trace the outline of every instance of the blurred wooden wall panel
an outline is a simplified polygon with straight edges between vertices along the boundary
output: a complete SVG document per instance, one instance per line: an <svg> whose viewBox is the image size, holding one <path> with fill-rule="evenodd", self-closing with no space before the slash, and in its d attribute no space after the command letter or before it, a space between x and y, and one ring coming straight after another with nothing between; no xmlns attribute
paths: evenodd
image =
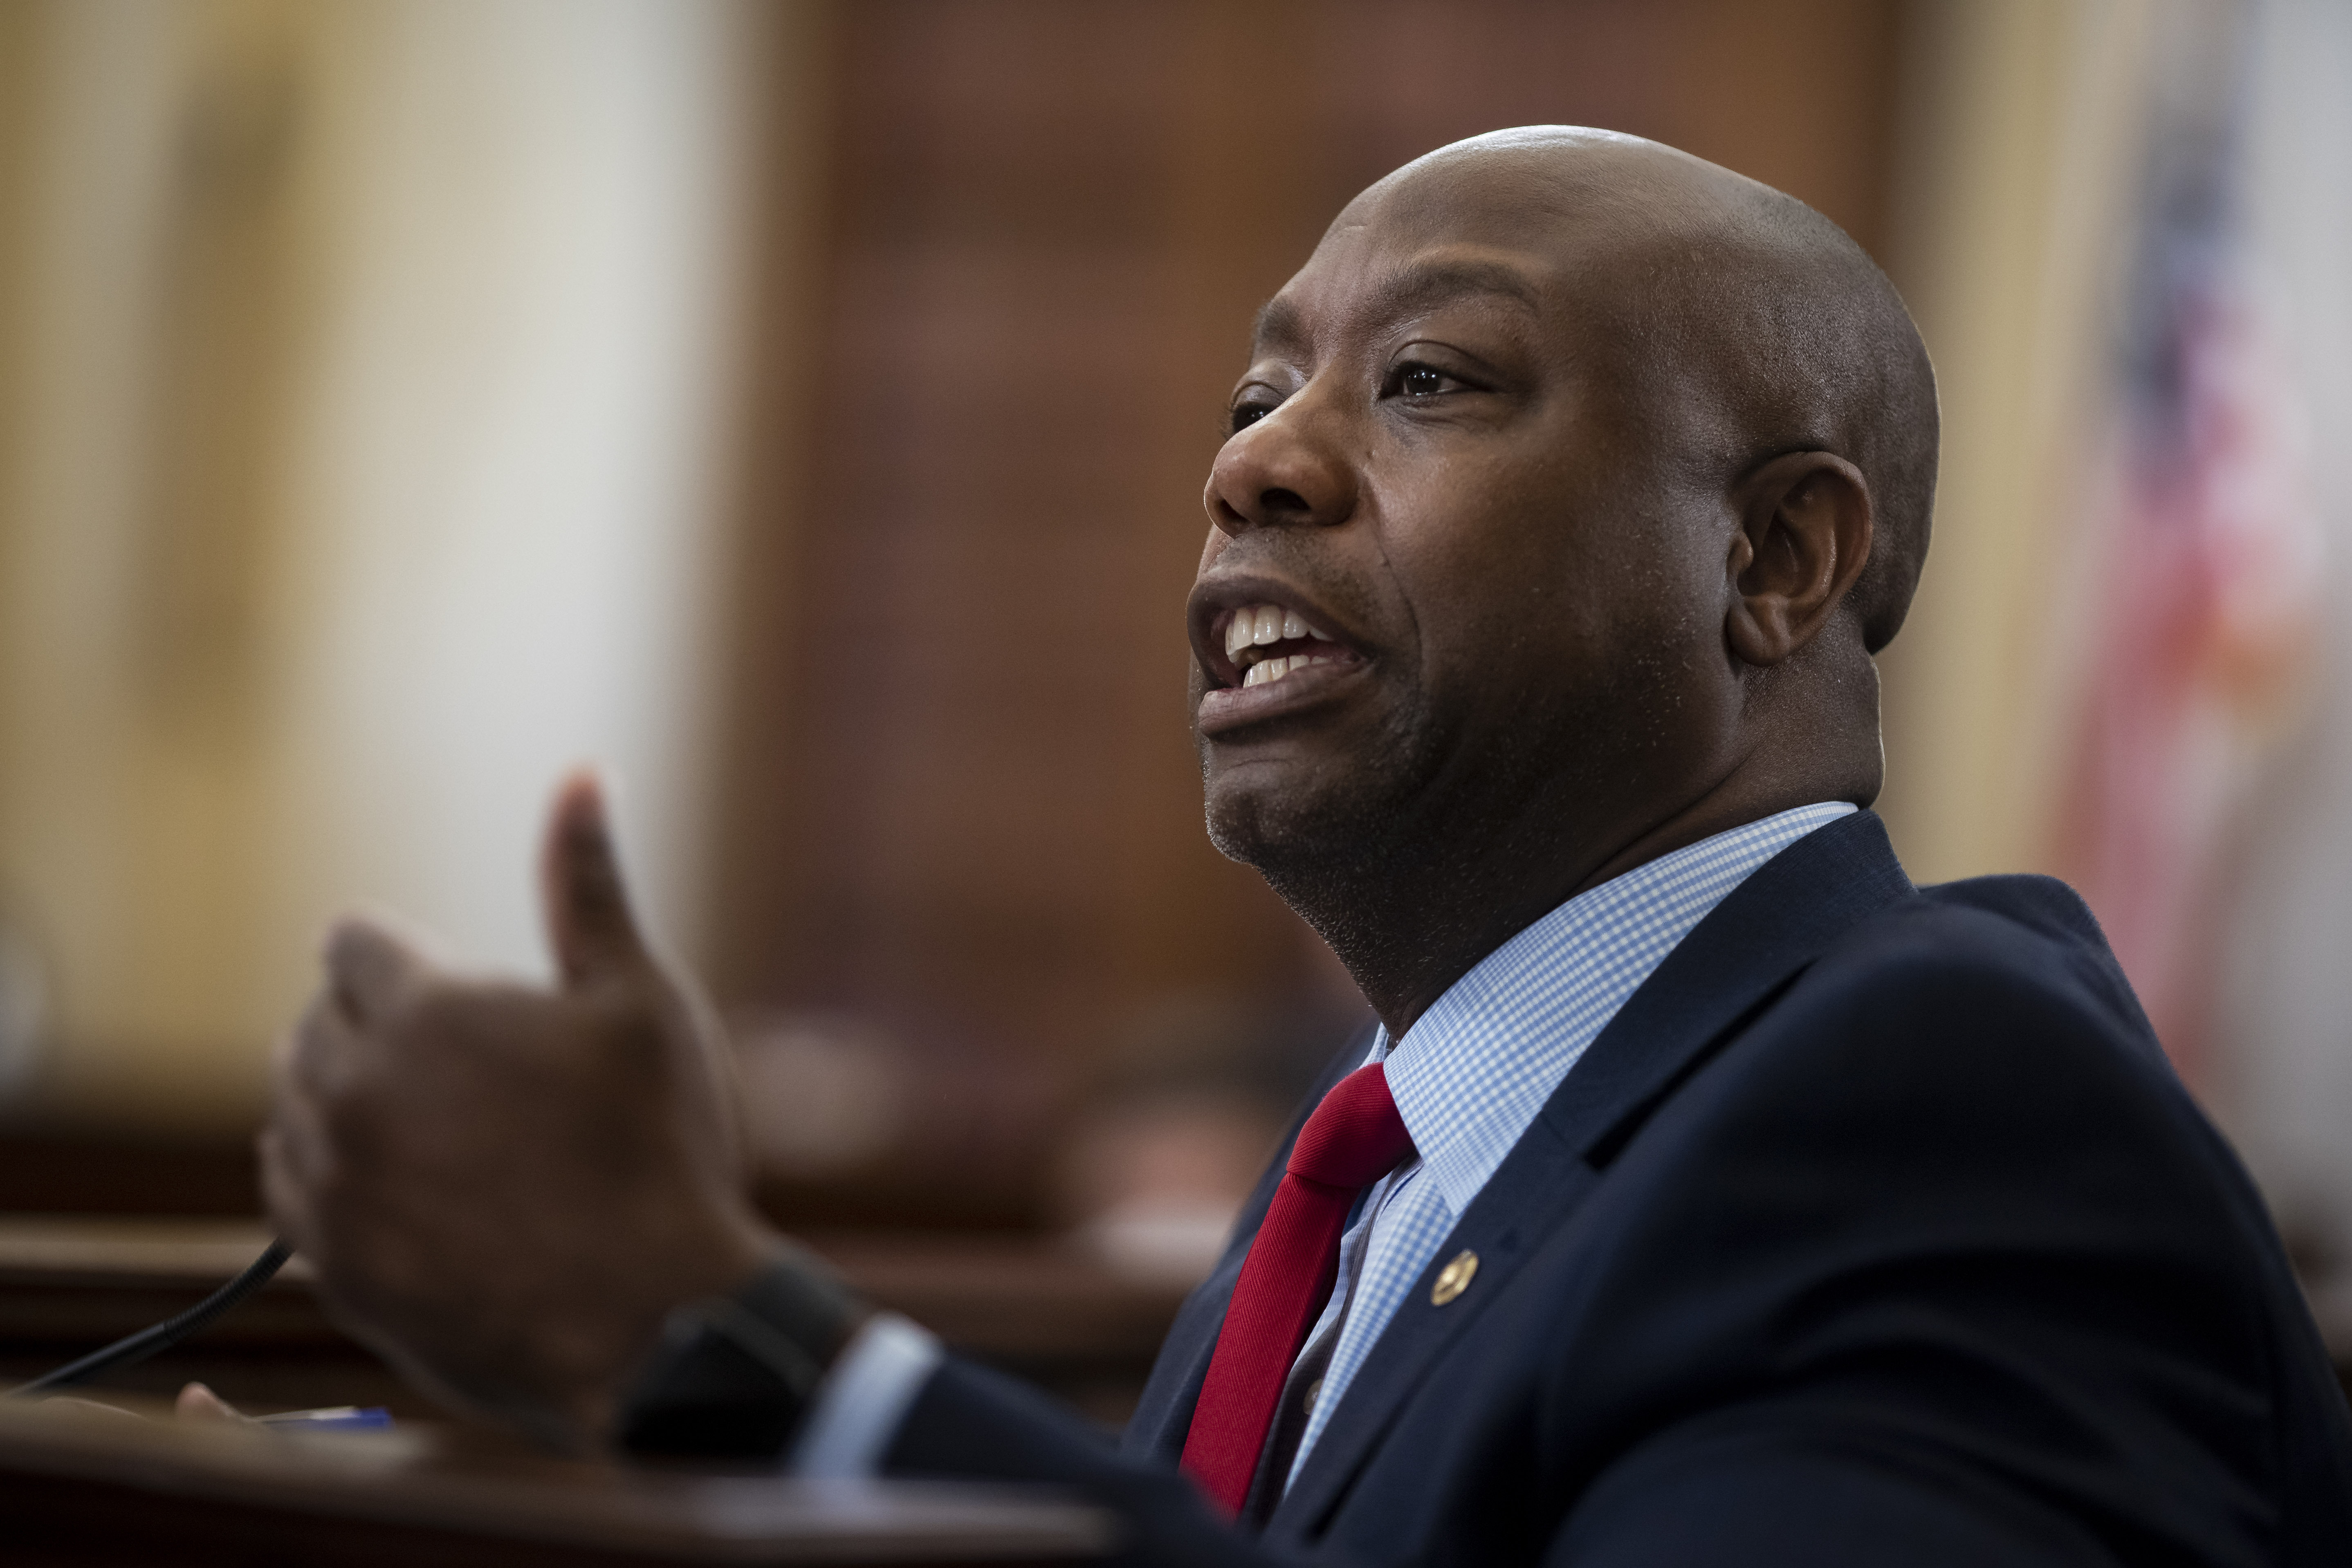
<svg viewBox="0 0 2352 1568"><path fill-rule="evenodd" d="M770 773L743 782L730 841L761 850L734 857L733 937L721 986L735 1000L847 1002L929 1016L1024 1053L1083 1054L1158 988L1273 985L1297 972L1304 943L1286 911L1202 840L1182 706L1181 603L1200 542L1196 494L1248 310L1279 281L1307 226L1271 256L1259 234L1218 235L1186 154L1188 133L1213 140L1191 95L1213 76L1215 11L1085 5L845 6L836 16L832 223L823 260L823 338L782 379L804 382L807 473L795 493L765 496L766 521L795 531L786 667L744 705L740 722L774 728ZM1204 289L1199 261L1222 246L1249 259L1225 288Z"/></svg>

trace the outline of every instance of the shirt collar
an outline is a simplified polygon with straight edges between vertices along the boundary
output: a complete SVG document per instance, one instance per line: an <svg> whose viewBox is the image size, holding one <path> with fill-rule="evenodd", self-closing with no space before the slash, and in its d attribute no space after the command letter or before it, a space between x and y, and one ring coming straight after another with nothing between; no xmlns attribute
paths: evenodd
<svg viewBox="0 0 2352 1568"><path fill-rule="evenodd" d="M1754 870L1804 835L1857 809L1847 802L1802 806L1731 829L1658 858L1570 900L1507 941L1462 977L1392 1045L1384 1026L1376 1037L1371 1060L1386 1058L1388 1082L1423 1164L1456 1215L1465 1212L1577 1060L1625 1001L1691 929Z"/></svg>

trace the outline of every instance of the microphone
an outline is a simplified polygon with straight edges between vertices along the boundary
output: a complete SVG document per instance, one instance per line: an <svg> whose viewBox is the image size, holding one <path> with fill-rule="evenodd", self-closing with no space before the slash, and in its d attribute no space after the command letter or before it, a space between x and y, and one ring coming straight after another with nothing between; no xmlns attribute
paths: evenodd
<svg viewBox="0 0 2352 1568"><path fill-rule="evenodd" d="M292 1255L292 1248L276 1240L238 1276L198 1303L167 1320L110 1344L7 1392L2 1398L20 1399L79 1384L110 1369L137 1363L194 1335L241 1302L273 1277Z"/></svg>

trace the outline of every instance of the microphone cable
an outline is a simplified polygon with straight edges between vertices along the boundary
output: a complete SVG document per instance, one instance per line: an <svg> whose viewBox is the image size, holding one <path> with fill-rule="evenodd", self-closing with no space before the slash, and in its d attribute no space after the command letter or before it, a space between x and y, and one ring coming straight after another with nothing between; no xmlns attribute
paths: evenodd
<svg viewBox="0 0 2352 1568"><path fill-rule="evenodd" d="M275 1241L240 1274L198 1303L163 1321L132 1334L15 1388L0 1397L17 1400L79 1384L110 1369L135 1364L194 1335L244 1300L276 1275L293 1252L282 1241Z"/></svg>

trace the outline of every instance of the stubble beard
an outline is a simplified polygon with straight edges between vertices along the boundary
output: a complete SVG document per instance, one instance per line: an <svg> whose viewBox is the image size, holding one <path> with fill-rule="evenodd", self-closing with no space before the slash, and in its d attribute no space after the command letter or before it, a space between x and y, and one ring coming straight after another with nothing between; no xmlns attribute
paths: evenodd
<svg viewBox="0 0 2352 1568"><path fill-rule="evenodd" d="M1204 816L1210 841L1225 857L1255 868L1273 890L1329 945L1360 983L1383 966L1398 932L1390 915L1400 889L1412 885L1429 855L1432 784L1443 770L1444 744L1431 726L1412 714L1393 714L1385 721L1377 741L1337 784L1311 793L1206 791ZM1204 784L1208 784L1206 746L1202 748Z"/></svg>

